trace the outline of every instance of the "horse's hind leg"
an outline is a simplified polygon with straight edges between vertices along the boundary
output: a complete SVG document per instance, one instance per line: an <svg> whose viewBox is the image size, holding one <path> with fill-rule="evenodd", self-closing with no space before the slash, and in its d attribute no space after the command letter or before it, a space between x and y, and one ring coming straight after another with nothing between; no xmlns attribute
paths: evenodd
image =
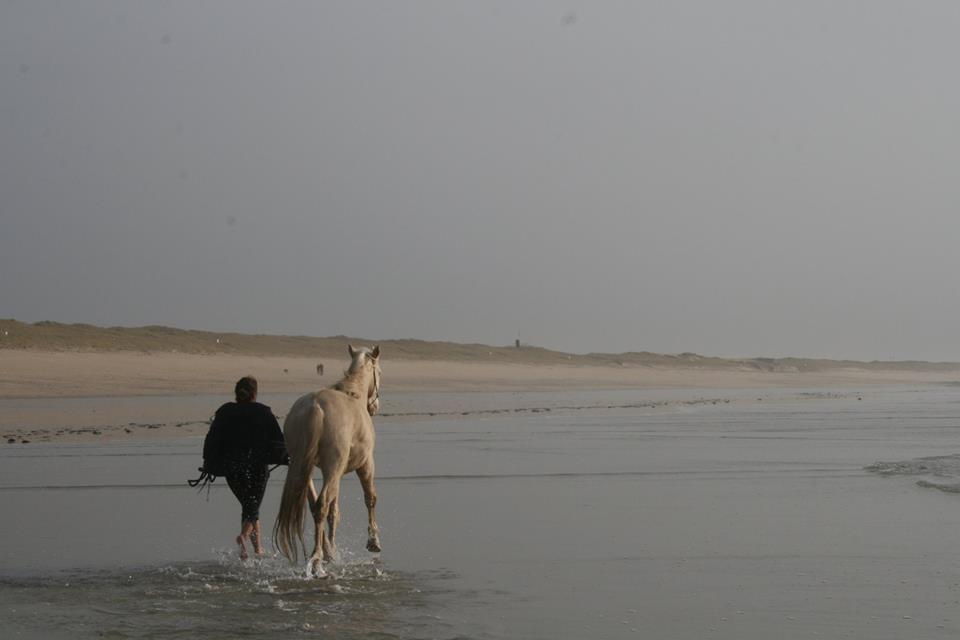
<svg viewBox="0 0 960 640"><path fill-rule="evenodd" d="M327 514L327 525L329 532L327 535L332 545L336 548L336 543L337 525L340 521L340 500L335 500L330 504L330 508ZM314 522L317 526L317 538L318 544L322 537L322 521L315 512L320 498L317 494L317 489L313 484L313 480L310 481L308 501L310 505L310 511L314 517Z"/></svg>
<svg viewBox="0 0 960 640"><path fill-rule="evenodd" d="M338 495L332 498L330 505L329 512L327 516L327 537L329 552L326 549L324 552L325 560L329 561L334 559L336 552L336 530L340 520L339 501Z"/></svg>
<svg viewBox="0 0 960 640"><path fill-rule="evenodd" d="M308 504L312 516L314 520L315 529L314 546L313 551L308 561L308 574L318 577L325 577L326 573L322 566L322 550L324 533L322 524L323 519L320 513L320 502L312 478L308 485Z"/></svg>
<svg viewBox="0 0 960 640"><path fill-rule="evenodd" d="M340 476L331 474L330 478L326 475L317 502L317 507L314 516L317 533L318 547L314 552L315 558L319 555L318 551L322 550L323 561L333 561L335 556L334 540L338 508L337 504L340 480ZM325 520L329 527L329 534L324 529Z"/></svg>
<svg viewBox="0 0 960 640"><path fill-rule="evenodd" d="M315 509L315 505L318 498L318 494L312 477L308 480L307 490L308 488L308 504L310 508L311 512Z"/></svg>
<svg viewBox="0 0 960 640"><path fill-rule="evenodd" d="M368 534L367 549L372 552L377 553L381 551L381 545L379 535L379 530L376 522L375 513L375 508L377 501L377 495L374 483L374 464L372 458L368 463L357 469L357 474L361 484L364 496L364 501L368 511Z"/></svg>

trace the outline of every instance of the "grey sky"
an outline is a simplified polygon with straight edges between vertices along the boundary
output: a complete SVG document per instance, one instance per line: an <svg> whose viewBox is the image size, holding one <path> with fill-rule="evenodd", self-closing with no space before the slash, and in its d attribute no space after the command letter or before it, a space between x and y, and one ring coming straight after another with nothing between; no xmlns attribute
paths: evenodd
<svg viewBox="0 0 960 640"><path fill-rule="evenodd" d="M953 2L377 2L57 2L5 0L0 12L0 317L123 325L164 324L187 328L510 343L515 339L571 351L694 351L713 355L960 359L958 332L960 93L954 70L960 55L960 4Z"/></svg>

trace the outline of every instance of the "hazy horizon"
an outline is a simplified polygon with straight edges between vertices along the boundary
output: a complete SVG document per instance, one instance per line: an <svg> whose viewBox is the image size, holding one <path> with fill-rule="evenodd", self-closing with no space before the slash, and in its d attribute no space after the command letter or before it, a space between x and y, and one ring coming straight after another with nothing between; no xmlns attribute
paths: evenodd
<svg viewBox="0 0 960 640"><path fill-rule="evenodd" d="M236 335L246 337L317 339L323 340L344 338L353 341L355 345L385 345L390 342L418 341L430 344L447 344L468 347L507 349L513 351L515 343L498 343L401 337L391 338L372 336L339 334L333 335L320 335L296 333L274 333L268 332L252 333L210 328L182 327L152 324L142 325L94 325L87 323L67 323L55 320L44 320L32 322L22 321L15 318L0 318L0 323L6 321L23 322L28 325L50 323L66 326L80 326L109 331L113 330L168 329L176 331L208 333L217 336ZM960 364L951 360L889 359L858 360L849 358L815 357L797 356L793 354L728 354L724 355L688 351L660 352L642 349L615 351L573 351L525 342L520 342L523 349L544 349L551 352L578 356L626 356L631 354L648 353L654 356L684 357L689 355L727 360L822 360L840 362L882 363L886 362L899 363L918 362L928 364ZM66 336L57 335L57 344L52 346L53 350L61 350ZM149 346L135 347L123 347L151 351ZM0 340L0 349L5 348Z"/></svg>
<svg viewBox="0 0 960 640"><path fill-rule="evenodd" d="M556 3L164 2L73 1L0 4L0 274L0 317L124 326L163 325L200 330L513 344L514 340L572 353L643 351L734 357L825 357L834 359L960 361L960 343L953 337L960 306L952 275L960 270L957 161L960 88L950 80L960 47L960 4L824 2Z"/></svg>

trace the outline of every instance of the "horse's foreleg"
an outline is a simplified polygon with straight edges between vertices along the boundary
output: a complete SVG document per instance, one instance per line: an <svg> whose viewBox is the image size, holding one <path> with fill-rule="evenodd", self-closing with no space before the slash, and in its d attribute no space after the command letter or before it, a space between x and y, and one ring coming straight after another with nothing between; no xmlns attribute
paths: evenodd
<svg viewBox="0 0 960 640"><path fill-rule="evenodd" d="M375 508L377 501L377 495L374 483L374 464L372 460L357 470L357 474L361 484L364 496L364 501L368 511L368 534L367 549L372 552L377 553L382 549L379 536L379 530L376 522L375 513Z"/></svg>

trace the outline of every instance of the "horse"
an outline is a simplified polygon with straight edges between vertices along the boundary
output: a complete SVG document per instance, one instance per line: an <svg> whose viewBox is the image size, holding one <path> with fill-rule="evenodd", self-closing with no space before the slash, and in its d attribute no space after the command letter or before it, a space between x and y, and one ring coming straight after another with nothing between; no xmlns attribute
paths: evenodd
<svg viewBox="0 0 960 640"><path fill-rule="evenodd" d="M274 527L274 542L279 551L293 563L298 558L297 541L307 555L303 529L304 503L308 504L315 523L315 545L307 564L308 575L327 576L321 563L334 561L336 552L335 536L339 518L338 501L340 482L344 474L355 471L360 481L368 514L368 538L366 547L370 552L380 553L381 545L375 515L377 496L374 484L374 454L375 434L372 417L379 410L380 386L379 346L358 349L348 345L351 362L342 379L331 387L304 395L295 401L284 421L284 438L290 458L279 511ZM320 467L323 480L322 487L318 495L312 479L314 467Z"/></svg>

